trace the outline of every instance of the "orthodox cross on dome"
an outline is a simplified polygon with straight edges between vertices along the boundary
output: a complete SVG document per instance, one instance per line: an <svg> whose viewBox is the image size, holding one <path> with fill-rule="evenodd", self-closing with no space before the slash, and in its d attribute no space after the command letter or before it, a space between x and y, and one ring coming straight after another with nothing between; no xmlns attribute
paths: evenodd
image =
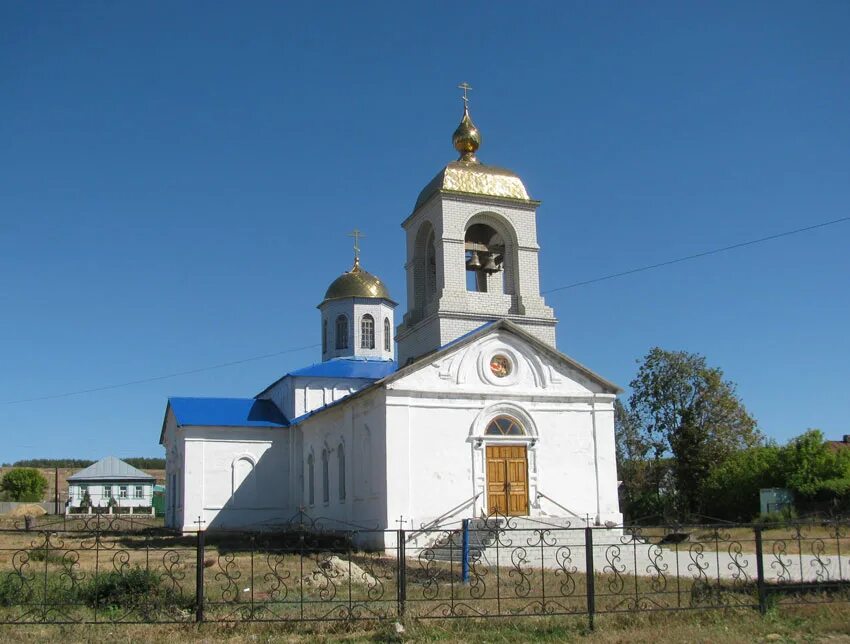
<svg viewBox="0 0 850 644"><path fill-rule="evenodd" d="M359 240L366 237L362 232L355 228L352 232L347 235L354 238L354 268L351 270L359 270L360 259L359 261L360 251Z"/></svg>
<svg viewBox="0 0 850 644"><path fill-rule="evenodd" d="M467 92L473 89L468 83L464 81L456 87L463 90L463 95L462 99L464 102L465 109L468 107L468 97Z"/></svg>

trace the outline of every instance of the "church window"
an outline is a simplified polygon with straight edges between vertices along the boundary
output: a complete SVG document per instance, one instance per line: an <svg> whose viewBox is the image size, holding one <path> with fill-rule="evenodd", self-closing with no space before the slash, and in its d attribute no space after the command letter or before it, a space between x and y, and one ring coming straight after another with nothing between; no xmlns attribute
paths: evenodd
<svg viewBox="0 0 850 644"><path fill-rule="evenodd" d="M344 501L346 497L346 467L344 446L340 444L337 451L338 465L338 492L340 501Z"/></svg>
<svg viewBox="0 0 850 644"><path fill-rule="evenodd" d="M367 314L362 317L361 322L361 348L366 349L375 349L375 339L374 318L370 315Z"/></svg>
<svg viewBox="0 0 850 644"><path fill-rule="evenodd" d="M314 469L314 458L312 454L310 454L307 459L308 479L308 503L312 506L315 502L315 492Z"/></svg>
<svg viewBox="0 0 850 644"><path fill-rule="evenodd" d="M388 352L391 351L391 340L392 342L391 333L391 328L389 318L384 318L384 350Z"/></svg>
<svg viewBox="0 0 850 644"><path fill-rule="evenodd" d="M322 338L322 353L327 352L327 345L328 323L327 319L323 319Z"/></svg>
<svg viewBox="0 0 850 644"><path fill-rule="evenodd" d="M348 321L346 315L339 315L336 320L336 349L348 349Z"/></svg>
<svg viewBox="0 0 850 644"><path fill-rule="evenodd" d="M329 455L327 449L323 449L322 454L322 483L323 503L329 503Z"/></svg>
<svg viewBox="0 0 850 644"><path fill-rule="evenodd" d="M507 416L500 416L492 420L486 429L485 434L493 436L517 436L526 434L523 429L516 420Z"/></svg>

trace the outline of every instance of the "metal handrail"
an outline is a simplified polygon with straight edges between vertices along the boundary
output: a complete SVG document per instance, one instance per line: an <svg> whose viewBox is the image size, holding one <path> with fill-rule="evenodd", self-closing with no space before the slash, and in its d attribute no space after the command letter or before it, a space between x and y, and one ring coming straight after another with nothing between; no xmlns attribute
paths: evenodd
<svg viewBox="0 0 850 644"><path fill-rule="evenodd" d="M579 520L587 522L587 517L583 517L574 512L568 508L559 503L547 495L537 490L536 499L544 498L548 500L558 507L565 511Z"/></svg>
<svg viewBox="0 0 850 644"><path fill-rule="evenodd" d="M456 514L464 508L474 503L476 499L482 495L483 491L469 498L447 511L430 522L426 524L420 524L419 528L408 532L408 541L418 534L439 528L446 527L453 524L459 523L463 520L457 520L446 523L441 523L447 518Z"/></svg>

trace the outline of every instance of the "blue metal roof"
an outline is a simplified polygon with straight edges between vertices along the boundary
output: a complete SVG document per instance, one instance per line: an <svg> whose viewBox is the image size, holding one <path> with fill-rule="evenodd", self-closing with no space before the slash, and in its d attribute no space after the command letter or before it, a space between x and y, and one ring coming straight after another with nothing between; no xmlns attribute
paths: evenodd
<svg viewBox="0 0 850 644"><path fill-rule="evenodd" d="M290 424L271 400L248 398L189 398L175 397L168 400L178 425L213 426L224 426L285 427Z"/></svg>
<svg viewBox="0 0 850 644"><path fill-rule="evenodd" d="M303 377L347 378L377 380L381 379L397 371L397 365L396 361L358 358L338 358L315 364L290 372L289 376Z"/></svg>

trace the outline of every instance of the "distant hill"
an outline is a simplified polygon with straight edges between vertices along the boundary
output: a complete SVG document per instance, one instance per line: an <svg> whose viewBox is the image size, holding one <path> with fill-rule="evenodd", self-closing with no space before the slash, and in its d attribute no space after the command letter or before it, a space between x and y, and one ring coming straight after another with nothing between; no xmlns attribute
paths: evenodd
<svg viewBox="0 0 850 644"><path fill-rule="evenodd" d="M67 458L69 459L32 459L20 460L10 465L3 464L4 467L65 468L76 468L81 469L87 467L95 462L95 460ZM161 470L165 469L165 459L152 457L119 457L125 462L134 467L141 469L148 469Z"/></svg>

